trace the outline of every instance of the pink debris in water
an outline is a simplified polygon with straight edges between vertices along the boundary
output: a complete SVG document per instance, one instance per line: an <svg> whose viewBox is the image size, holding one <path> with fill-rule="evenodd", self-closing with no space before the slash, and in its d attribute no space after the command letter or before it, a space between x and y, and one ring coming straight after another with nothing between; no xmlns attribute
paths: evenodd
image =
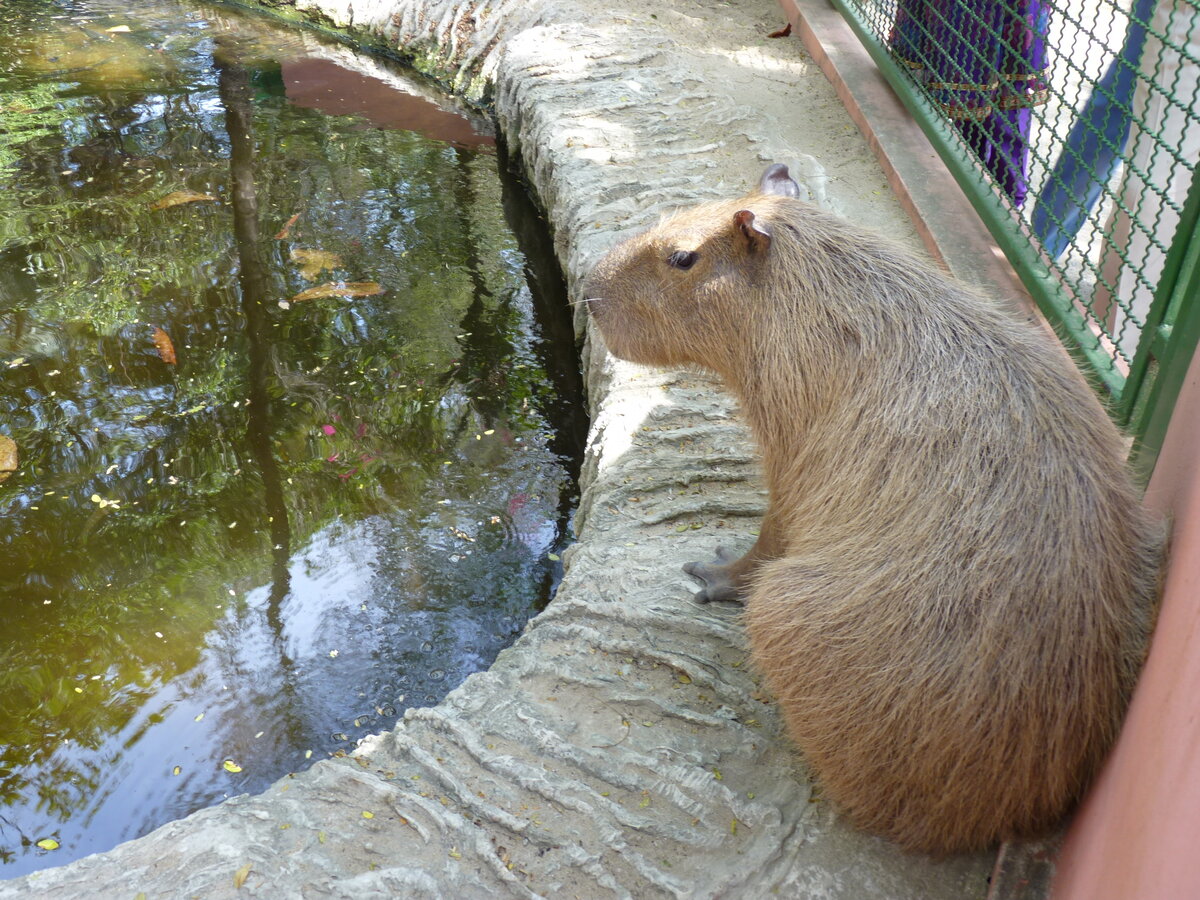
<svg viewBox="0 0 1200 900"><path fill-rule="evenodd" d="M336 429L332 424L327 424L322 426L322 430L327 436L331 436L336 434Z"/></svg>
<svg viewBox="0 0 1200 900"><path fill-rule="evenodd" d="M367 431L367 424L364 422L360 422L356 430L356 437L360 439L364 437Z"/></svg>

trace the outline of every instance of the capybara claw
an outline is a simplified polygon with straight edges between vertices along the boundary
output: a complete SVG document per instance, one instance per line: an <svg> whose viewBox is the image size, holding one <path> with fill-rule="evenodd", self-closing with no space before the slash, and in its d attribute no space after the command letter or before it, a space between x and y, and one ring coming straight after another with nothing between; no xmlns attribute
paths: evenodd
<svg viewBox="0 0 1200 900"><path fill-rule="evenodd" d="M719 562L714 564L696 561L685 563L682 569L685 573L704 582L705 587L693 595L696 602L706 604L712 602L741 602L740 591L729 576L727 569L733 555L719 547L717 553Z"/></svg>

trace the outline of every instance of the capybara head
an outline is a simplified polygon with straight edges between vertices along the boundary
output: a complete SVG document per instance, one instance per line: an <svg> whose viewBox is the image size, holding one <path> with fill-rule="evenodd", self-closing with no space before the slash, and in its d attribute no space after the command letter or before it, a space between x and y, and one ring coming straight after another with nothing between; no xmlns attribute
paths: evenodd
<svg viewBox="0 0 1200 900"><path fill-rule="evenodd" d="M768 279L773 256L770 252L779 206L799 196L799 189L784 165L774 165L765 173L756 192L740 200L710 203L674 215L652 230L629 239L612 249L593 270L584 289L589 307L612 353L622 358L649 365L677 365L695 362L720 371L730 336L737 333L748 307L761 292L755 289Z"/></svg>

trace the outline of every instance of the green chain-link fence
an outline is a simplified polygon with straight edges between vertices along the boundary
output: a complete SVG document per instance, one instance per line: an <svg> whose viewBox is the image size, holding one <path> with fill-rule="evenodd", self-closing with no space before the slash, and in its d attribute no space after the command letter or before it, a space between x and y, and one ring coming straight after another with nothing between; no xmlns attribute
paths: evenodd
<svg viewBox="0 0 1200 900"><path fill-rule="evenodd" d="M1107 399L1114 417L1138 439L1135 460L1145 475L1152 467L1200 329L1200 0L833 0L927 133L1039 305Z"/></svg>

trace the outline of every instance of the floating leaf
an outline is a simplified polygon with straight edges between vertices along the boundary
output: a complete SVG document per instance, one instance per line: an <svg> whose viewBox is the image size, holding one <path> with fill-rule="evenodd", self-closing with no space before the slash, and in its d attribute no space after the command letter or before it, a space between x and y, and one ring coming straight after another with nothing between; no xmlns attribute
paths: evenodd
<svg viewBox="0 0 1200 900"><path fill-rule="evenodd" d="M376 282L328 282L327 283L308 289L297 294L290 298L290 302L294 303L303 301L328 297L357 297L377 295L383 292L383 288Z"/></svg>
<svg viewBox="0 0 1200 900"><path fill-rule="evenodd" d="M246 863L235 872L234 879L234 883L235 889L239 889L243 886L247 879L252 867L252 863Z"/></svg>
<svg viewBox="0 0 1200 900"><path fill-rule="evenodd" d="M288 219L283 227L275 236L275 240L285 240L289 235L292 227L300 217L301 213L296 213Z"/></svg>
<svg viewBox="0 0 1200 900"><path fill-rule="evenodd" d="M181 774L182 770L181 766L177 765L173 767L172 772L173 775L177 776Z"/></svg>
<svg viewBox="0 0 1200 900"><path fill-rule="evenodd" d="M235 774L242 772L242 768L229 758L223 761L223 768L228 772Z"/></svg>
<svg viewBox="0 0 1200 900"><path fill-rule="evenodd" d="M36 846L44 850L51 851L58 849L61 844L52 838L44 838L37 841Z"/></svg>
<svg viewBox="0 0 1200 900"><path fill-rule="evenodd" d="M173 343L168 334L160 327L155 327L153 334L153 341L160 357L164 363L175 365L177 361Z"/></svg>
<svg viewBox="0 0 1200 900"><path fill-rule="evenodd" d="M104 29L108 33L129 33L131 30L130 26L126 25L120 25Z"/></svg>
<svg viewBox="0 0 1200 900"><path fill-rule="evenodd" d="M0 482L6 480L18 467L18 450L16 442L10 437L0 434Z"/></svg>
<svg viewBox="0 0 1200 900"><path fill-rule="evenodd" d="M170 193L150 205L150 209L156 210L164 209L183 204L201 201L215 201L219 198L212 195L189 190L182 190Z"/></svg>
<svg viewBox="0 0 1200 900"><path fill-rule="evenodd" d="M321 427L321 430L328 436L333 436L337 431L336 427L330 424L326 424Z"/></svg>
<svg viewBox="0 0 1200 900"><path fill-rule="evenodd" d="M333 252L316 249L295 248L290 251L290 259L298 265L301 277L307 281L315 281L322 271L336 269L342 267L342 259L340 255Z"/></svg>
<svg viewBox="0 0 1200 900"><path fill-rule="evenodd" d="M374 813L369 811L364 810L362 813L362 817L365 819L374 819Z"/></svg>

